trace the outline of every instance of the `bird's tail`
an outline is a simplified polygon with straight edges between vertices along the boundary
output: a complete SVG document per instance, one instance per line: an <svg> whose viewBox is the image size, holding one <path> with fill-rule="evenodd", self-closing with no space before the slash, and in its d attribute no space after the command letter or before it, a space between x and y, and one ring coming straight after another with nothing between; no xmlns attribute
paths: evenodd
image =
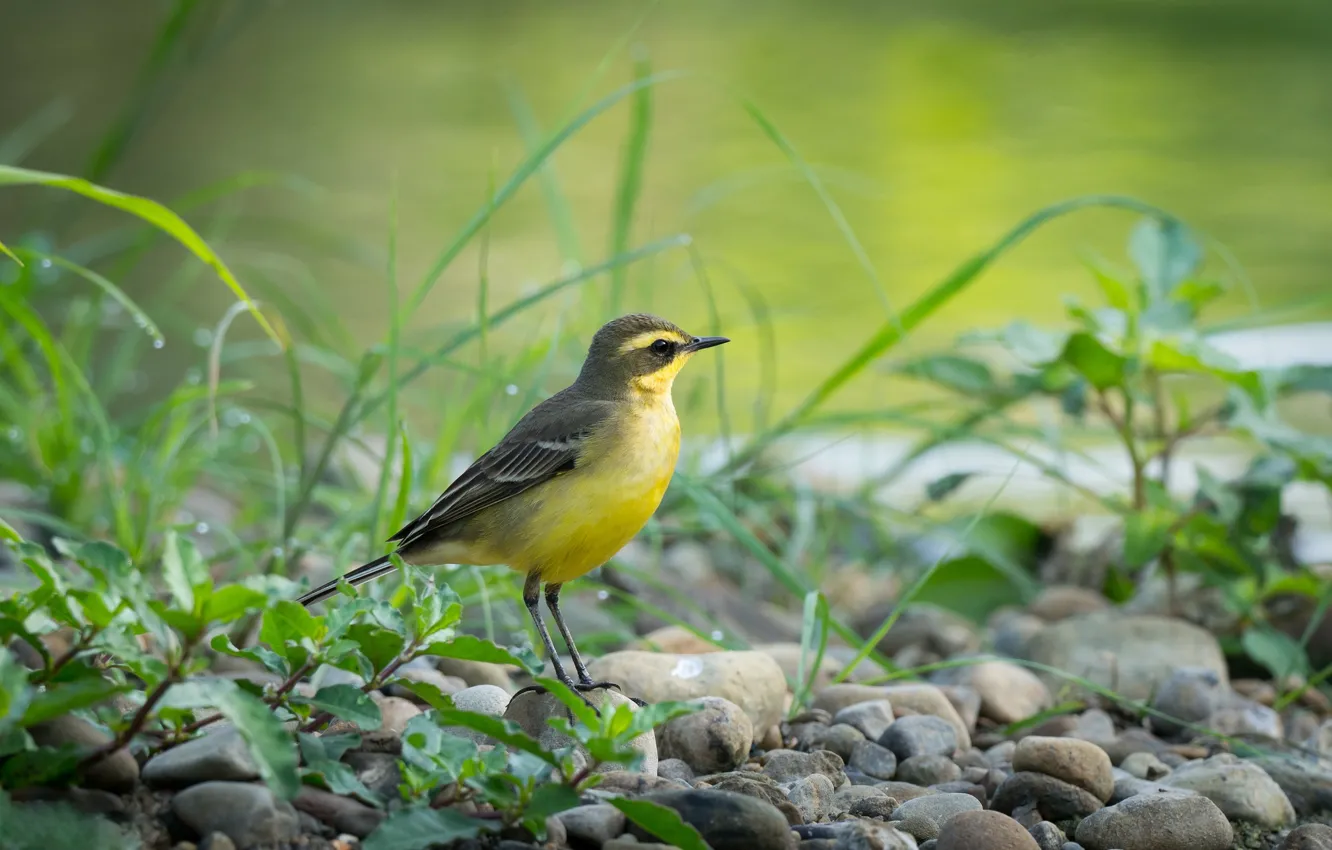
<svg viewBox="0 0 1332 850"><path fill-rule="evenodd" d="M358 586L393 571L395 567L387 555L352 570L341 577L354 586ZM306 607L336 595L338 582L342 579L333 579L317 587L297 600Z"/></svg>

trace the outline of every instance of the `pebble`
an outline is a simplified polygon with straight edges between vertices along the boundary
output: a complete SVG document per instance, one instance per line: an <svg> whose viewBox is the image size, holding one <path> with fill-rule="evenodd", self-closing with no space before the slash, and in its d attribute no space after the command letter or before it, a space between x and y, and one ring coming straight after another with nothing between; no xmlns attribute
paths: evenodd
<svg viewBox="0 0 1332 850"><path fill-rule="evenodd" d="M864 703L886 700L886 689L882 686L877 686L854 683L838 683L824 688L817 692L811 705L813 709L825 711L831 716L835 716L846 708Z"/></svg>
<svg viewBox="0 0 1332 850"><path fill-rule="evenodd" d="M1291 831L1281 846L1281 850L1332 850L1332 826L1321 824L1305 824Z"/></svg>
<svg viewBox="0 0 1332 850"><path fill-rule="evenodd" d="M1019 742L1014 753L1012 764L1014 771L1032 771L1055 777L1084 789L1103 802L1109 798L1114 788L1114 779L1110 760L1104 750L1090 742L1075 738L1057 738L1029 736Z"/></svg>
<svg viewBox="0 0 1332 850"><path fill-rule="evenodd" d="M64 715L29 727L27 731L38 746L59 748L68 745L84 750L91 750L112 742L112 736L83 718L73 715ZM139 764L126 747L112 753L84 773L83 782L86 787L117 793L129 793L137 783L140 775Z"/></svg>
<svg viewBox="0 0 1332 850"><path fill-rule="evenodd" d="M386 816L385 811L367 806L354 799L304 785L292 804L296 810L304 812L342 833L350 834L363 839L380 824Z"/></svg>
<svg viewBox="0 0 1332 850"><path fill-rule="evenodd" d="M855 820L847 822L838 830L833 850L916 850L919 846L910 835L898 830L895 824L869 820ZM805 850L802 842L801 850Z"/></svg>
<svg viewBox="0 0 1332 850"><path fill-rule="evenodd" d="M713 789L749 796L769 804L780 810L792 826L800 824L804 821L799 811L787 798L780 786L764 774L748 772L733 772L711 782Z"/></svg>
<svg viewBox="0 0 1332 850"><path fill-rule="evenodd" d="M550 751L575 746L575 760L585 764L588 757L586 749L573 739L550 726L546 721L551 717L567 717L567 708L553 694L530 691L511 698L503 718L516 724L528 735L536 739L541 746ZM650 729L631 741L630 746L642 755L637 771L655 777L657 771L658 757L656 737ZM621 705L627 705L635 712L639 707L622 693L608 688L587 693L588 698L601 712L614 711ZM597 766L595 773L609 773L624 770L625 765L607 762Z"/></svg>
<svg viewBox="0 0 1332 850"><path fill-rule="evenodd" d="M885 782L880 782L875 786L884 794L901 802L920 797L940 793L933 789L904 782L894 780Z"/></svg>
<svg viewBox="0 0 1332 850"><path fill-rule="evenodd" d="M835 724L827 728L824 733L811 742L811 749L822 749L837 753L845 762L849 760L853 751L858 744L865 742L866 738L862 732L854 727L847 724Z"/></svg>
<svg viewBox="0 0 1332 850"><path fill-rule="evenodd" d="M1057 821L1086 816L1102 807L1103 801L1083 788L1043 773L1020 771L1013 774L997 789L990 804L992 809L1009 814L1024 806L1031 806L1046 820Z"/></svg>
<svg viewBox="0 0 1332 850"><path fill-rule="evenodd" d="M395 675L398 679L432 685L443 694L451 695L466 688L468 684L461 678L444 674L429 663L427 659L421 658L417 662L405 665L398 670ZM391 695L404 698L422 705L429 704L404 685L394 683L384 687L384 692Z"/></svg>
<svg viewBox="0 0 1332 850"><path fill-rule="evenodd" d="M671 624L651 631L629 644L627 649L637 651L647 651L670 654L705 654L724 651L724 647L718 645L701 637L689 629L682 626Z"/></svg>
<svg viewBox="0 0 1332 850"><path fill-rule="evenodd" d="M1216 638L1204 629L1181 620L1151 615L1127 615L1117 612L1101 612L1078 615L1047 626L1033 636L1027 648L1029 660L1061 670L1074 671L1096 684L1112 689L1124 699L1148 700L1178 667L1199 667L1214 671L1222 682L1227 682L1226 661ZM1038 674L1053 688L1062 684L1049 674Z"/></svg>
<svg viewBox="0 0 1332 850"><path fill-rule="evenodd" d="M1226 704L1214 711L1204 720L1203 725L1219 734L1246 737L1262 737L1277 741L1282 740L1284 736L1284 725L1280 714L1274 709L1254 701L1233 696Z"/></svg>
<svg viewBox="0 0 1332 850"><path fill-rule="evenodd" d="M891 815L891 820L901 824L901 828L919 840L939 838L942 826L955 816L963 812L982 810L982 804L969 794L949 793L941 793L911 800L901 804Z"/></svg>
<svg viewBox="0 0 1332 850"><path fill-rule="evenodd" d="M1076 830L1076 841L1088 850L1114 850L1118 848L1143 848L1147 850L1230 850L1234 839L1233 831L1223 812L1206 797L1166 793L1134 796L1122 802L1091 814L1081 821Z"/></svg>
<svg viewBox="0 0 1332 850"><path fill-rule="evenodd" d="M445 657L433 657L429 658L440 673L460 679L469 687L492 685L500 688L510 694L514 689L508 669L503 664Z"/></svg>
<svg viewBox="0 0 1332 850"><path fill-rule="evenodd" d="M816 773L793 782L787 792L787 797L800 813L804 824L815 823L827 819L834 802L834 789L831 779L820 773Z"/></svg>
<svg viewBox="0 0 1332 850"><path fill-rule="evenodd" d="M502 717L508 706L510 699L509 692L499 686L491 684L481 684L465 688L452 695L454 707L459 710L488 715ZM483 733L464 727L443 727L447 732L473 741L478 744L494 744L495 742Z"/></svg>
<svg viewBox="0 0 1332 850"><path fill-rule="evenodd" d="M762 773L778 783L792 782L815 773L821 773L830 779L837 788L845 782L844 763L841 757L831 752L822 750L811 753L806 753L790 750L775 750L767 753L763 761Z"/></svg>
<svg viewBox="0 0 1332 850"><path fill-rule="evenodd" d="M1230 694L1221 674L1214 668L1181 667L1172 671L1163 682L1151 702L1152 708L1168 716L1164 717L1153 715L1150 720L1151 728L1158 733L1169 736L1180 734L1186 730L1178 721L1193 723L1202 723L1226 701Z"/></svg>
<svg viewBox="0 0 1332 850"><path fill-rule="evenodd" d="M148 760L142 767L142 778L148 784L160 787L180 787L210 780L247 781L258 779L260 775L247 743L234 727L222 727L162 752Z"/></svg>
<svg viewBox="0 0 1332 850"><path fill-rule="evenodd" d="M607 654L593 661L589 668L594 679L620 683L624 693L652 703L680 701L708 696L722 697L739 706L749 717L754 729L765 729L779 723L784 712L788 684L779 665L767 654L751 651L732 651L685 655L663 654L635 651L621 651Z"/></svg>
<svg viewBox="0 0 1332 850"><path fill-rule="evenodd" d="M198 846L198 850L236 850L236 846L229 836L221 832L214 832L202 839Z"/></svg>
<svg viewBox="0 0 1332 850"><path fill-rule="evenodd" d="M620 810L609 804L595 804L581 806L561 812L554 816L563 824L568 840L576 845L587 844L598 847L622 834L626 827L626 817Z"/></svg>
<svg viewBox="0 0 1332 850"><path fill-rule="evenodd" d="M862 740L856 744L847 763L851 767L870 777L877 779L888 780L894 778L898 763L895 754L890 750L872 741Z"/></svg>
<svg viewBox="0 0 1332 850"><path fill-rule="evenodd" d="M879 740L888 727L893 723L895 719L891 702L886 699L873 699L841 708L833 717L834 724L845 724L856 728L868 739L872 741Z"/></svg>
<svg viewBox="0 0 1332 850"><path fill-rule="evenodd" d="M676 779L691 783L696 777L696 773L691 767L680 759L668 758L658 760L657 775L663 778Z"/></svg>
<svg viewBox="0 0 1332 850"><path fill-rule="evenodd" d="M1263 769L1285 793L1300 817L1307 817L1324 810L1332 810L1332 767L1320 765L1314 762L1298 760L1285 755L1266 755L1249 760Z"/></svg>
<svg viewBox="0 0 1332 850"><path fill-rule="evenodd" d="M754 727L748 715L735 703L719 697L705 697L688 702L699 707L694 713L675 718L656 731L658 757L680 759L698 774L725 772L734 769L745 762L753 745Z"/></svg>
<svg viewBox="0 0 1332 850"><path fill-rule="evenodd" d="M1091 589L1073 585L1051 585L1042 589L1038 594L1027 606L1027 612L1050 622L1060 621L1074 616L1106 610L1110 606L1102 594Z"/></svg>
<svg viewBox="0 0 1332 850"><path fill-rule="evenodd" d="M1027 668L1003 660L990 660L974 664L938 671L930 677L938 684L964 685L972 689L979 698L979 715L1002 724L1011 724L1031 717L1054 704L1049 688L1044 682Z"/></svg>
<svg viewBox="0 0 1332 850"><path fill-rule="evenodd" d="M223 832L242 850L259 844L292 841L299 833L299 818L290 803L276 799L268 788L262 785L227 781L209 781L190 786L171 797L171 809L179 819L200 835Z"/></svg>
<svg viewBox="0 0 1332 850"><path fill-rule="evenodd" d="M348 764L355 773L358 780L373 792L384 798L392 799L399 794L398 789L403 780L398 763L398 758L392 754L379 752L361 752L354 751L344 754L342 761Z"/></svg>
<svg viewBox="0 0 1332 850"><path fill-rule="evenodd" d="M1279 828L1295 820L1295 812L1291 802L1275 781L1258 765L1240 760L1231 754L1221 754L1213 757L1184 764L1170 774L1169 786L1194 791L1212 800L1231 821L1249 821L1271 829Z"/></svg>
<svg viewBox="0 0 1332 850"><path fill-rule="evenodd" d="M1016 748L1016 741L1003 741L989 748L984 751L984 758L991 767L1010 764Z"/></svg>
<svg viewBox="0 0 1332 850"><path fill-rule="evenodd" d="M990 620L990 627L994 651L999 655L1014 658L1025 658L1028 645L1033 636L1047 625L1047 621L1035 616L1020 612L997 612Z"/></svg>
<svg viewBox="0 0 1332 850"><path fill-rule="evenodd" d="M776 807L748 796L722 791L681 790L656 792L645 795L645 800L674 809L684 821L694 826L713 850L753 850L757 848L772 848L776 850L793 847L794 841L787 819ZM641 839L652 837L632 822L629 831Z"/></svg>
<svg viewBox="0 0 1332 850"><path fill-rule="evenodd" d="M411 701L402 697L388 696L374 697L381 713L381 725L376 731L365 732L349 721L338 720L331 723L324 734L328 735L349 734L358 734L362 737L361 749L365 750L397 753L401 751L401 738L409 721L422 713L421 708Z"/></svg>
<svg viewBox="0 0 1332 850"><path fill-rule="evenodd" d="M915 715L900 718L884 732L878 743L892 751L900 761L914 756L932 754L950 756L959 748L958 740L954 726L942 718L931 715Z"/></svg>
<svg viewBox="0 0 1332 850"><path fill-rule="evenodd" d="M898 764L895 777L900 781L926 787L954 781L961 777L962 771L955 763L946 756L934 754L925 754L909 757Z"/></svg>
<svg viewBox="0 0 1332 850"><path fill-rule="evenodd" d="M1041 850L1062 850L1066 840L1066 836L1058 826L1048 821L1043 821L1029 828L1029 833L1039 846Z"/></svg>
<svg viewBox="0 0 1332 850"><path fill-rule="evenodd" d="M807 668L801 672L801 658L804 651L800 643L794 642L755 644L753 650L767 655L777 662L787 680L793 683L799 683L798 675L803 672L808 681L809 671L808 667L813 661L813 653L807 653L804 662ZM833 657L825 654L821 661L818 671L813 678L812 689L816 690L828 686L836 675L841 672L843 665Z"/></svg>
<svg viewBox="0 0 1332 850"><path fill-rule="evenodd" d="M953 707L961 719L966 732L975 729L980 717L981 701L979 693L971 687L964 685L937 685ZM970 740L968 736L966 745L970 747Z"/></svg>
<svg viewBox="0 0 1332 850"><path fill-rule="evenodd" d="M971 747L970 728L943 690L936 686L927 684L899 684L884 687L884 692L896 711L903 709L922 715L931 715L942 718L953 726L957 737L957 748L966 749Z"/></svg>
<svg viewBox="0 0 1332 850"><path fill-rule="evenodd" d="M1139 779L1151 781L1160 779L1171 772L1171 768L1152 753L1138 752L1128 754L1121 762L1120 767L1123 771Z"/></svg>
<svg viewBox="0 0 1332 850"><path fill-rule="evenodd" d="M936 850L1042 850L1028 831L1007 816L993 811L970 811L956 814L940 830Z"/></svg>
<svg viewBox="0 0 1332 850"><path fill-rule="evenodd" d="M614 770L603 774L604 778L598 784L596 790L621 795L637 796L657 791L678 790L688 790L691 786L687 783L677 780L664 778L636 771L622 770Z"/></svg>
<svg viewBox="0 0 1332 850"><path fill-rule="evenodd" d="M878 796L861 798L852 803L847 812L854 816L887 820L900 804L894 799L880 795Z"/></svg>
<svg viewBox="0 0 1332 850"><path fill-rule="evenodd" d="M848 809L858 801L874 798L889 799L887 795L879 788L875 786L853 785L848 785L840 788L836 791L834 798L834 805L843 809ZM897 805L895 800L893 806Z"/></svg>

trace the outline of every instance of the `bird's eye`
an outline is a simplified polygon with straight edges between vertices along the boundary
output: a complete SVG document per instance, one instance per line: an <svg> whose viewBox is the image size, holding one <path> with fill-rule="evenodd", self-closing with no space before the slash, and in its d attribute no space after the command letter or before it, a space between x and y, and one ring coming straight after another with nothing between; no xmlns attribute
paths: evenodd
<svg viewBox="0 0 1332 850"><path fill-rule="evenodd" d="M673 346L668 340L662 339L657 339L652 343L650 347L653 352L659 355L666 355L672 350Z"/></svg>

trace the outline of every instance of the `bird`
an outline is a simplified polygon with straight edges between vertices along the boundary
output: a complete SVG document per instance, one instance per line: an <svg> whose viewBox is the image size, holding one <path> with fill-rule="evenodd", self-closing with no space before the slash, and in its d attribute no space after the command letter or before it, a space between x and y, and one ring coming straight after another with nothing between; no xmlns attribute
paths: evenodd
<svg viewBox="0 0 1332 850"><path fill-rule="evenodd" d="M423 512L388 539L403 562L415 566L504 564L525 575L522 597L556 676L562 684L579 693L615 685L593 681L559 609L562 585L607 562L643 528L660 504L677 464L681 432L671 388L680 370L697 352L729 342L727 337L690 335L669 320L643 313L622 316L605 324L594 334L578 376L571 385L532 408L494 447L480 456ZM566 645L577 676L576 682L563 668L540 610L543 586L545 602ZM347 572L344 579L355 587L395 570L389 554ZM336 578L308 592L298 600L307 607L338 594Z"/></svg>

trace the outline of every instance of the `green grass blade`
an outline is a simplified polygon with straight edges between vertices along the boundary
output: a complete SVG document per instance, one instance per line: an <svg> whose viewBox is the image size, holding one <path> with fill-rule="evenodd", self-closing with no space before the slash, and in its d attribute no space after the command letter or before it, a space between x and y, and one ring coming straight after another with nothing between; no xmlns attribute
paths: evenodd
<svg viewBox="0 0 1332 850"><path fill-rule="evenodd" d="M968 288L996 260L1048 222L1082 209L1098 207L1118 208L1175 220L1174 216L1154 206L1129 197L1096 195L1079 197L1047 206L1025 219L989 247L965 262L950 275L930 289L892 320L887 321L863 345L822 381L793 409L767 431L757 436L731 459L726 469L734 469L753 460L775 439L792 431L849 381L870 366L872 362L904 340L909 333Z"/></svg>
<svg viewBox="0 0 1332 850"><path fill-rule="evenodd" d="M538 173L540 183L547 210L555 230L556 239L561 255L565 260L580 263L582 255L575 217L571 206L561 184L552 158L542 165ZM509 82L505 86L510 109L524 144L530 155L539 151L544 138L537 118L521 89L516 84ZM493 184L490 195L494 194Z"/></svg>
<svg viewBox="0 0 1332 850"><path fill-rule="evenodd" d="M467 222L451 244L443 251L429 270L409 303L408 312L416 312L444 271L484 225L495 211L506 203L518 190L554 153L560 146L598 116L641 89L684 77L684 72L671 71L658 73L622 87L594 104L567 123L521 163L483 208Z"/></svg>
<svg viewBox="0 0 1332 850"><path fill-rule="evenodd" d="M285 343L223 261L189 225L175 213L155 201L109 189L79 178L64 175L0 165L0 186L13 185L39 185L74 192L104 205L132 214L164 231L211 268L249 310L266 333L282 347Z"/></svg>
<svg viewBox="0 0 1332 850"><path fill-rule="evenodd" d="M652 107L652 90L650 86L642 86L633 93L630 130L622 150L621 169L612 221L610 255L615 256L628 249L637 201L641 191L644 166L651 127ZM611 272L608 316L618 316L621 312L627 278L627 267L621 266ZM640 83L650 77L651 66L645 50L634 56L635 83Z"/></svg>
<svg viewBox="0 0 1332 850"><path fill-rule="evenodd" d="M164 340L162 333L150 316L120 288L99 273L59 256L24 250L25 255L48 261L54 265L71 272L96 286L118 303L132 316L135 322L154 342L154 347L162 347Z"/></svg>

